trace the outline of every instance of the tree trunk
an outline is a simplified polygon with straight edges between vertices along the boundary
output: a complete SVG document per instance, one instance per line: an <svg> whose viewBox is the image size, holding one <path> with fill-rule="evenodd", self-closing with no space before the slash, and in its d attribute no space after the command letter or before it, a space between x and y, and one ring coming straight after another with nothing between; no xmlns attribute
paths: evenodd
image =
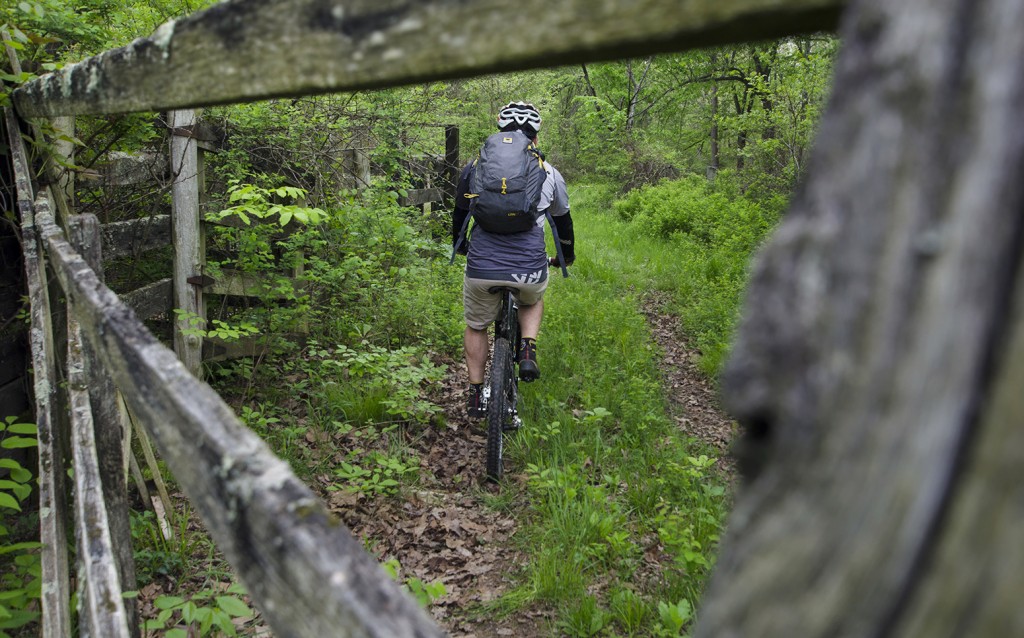
<svg viewBox="0 0 1024 638"><path fill-rule="evenodd" d="M706 171L708 181L713 180L719 171L720 163L718 113L719 103L717 82L713 82L711 88L711 97L710 101L711 111L709 136L710 140L710 160ZM711 64L712 68L717 68L717 54L711 53Z"/></svg>
<svg viewBox="0 0 1024 638"><path fill-rule="evenodd" d="M742 325L722 385L728 404L747 429L740 456L750 481L739 495L695 635L699 637L1024 636L1024 507L1024 281L1021 250L1024 233L1024 143L1019 110L1024 101L1024 3L1014 0L853 0L843 20L834 94L821 125L807 178L781 228L759 259L748 294Z"/></svg>

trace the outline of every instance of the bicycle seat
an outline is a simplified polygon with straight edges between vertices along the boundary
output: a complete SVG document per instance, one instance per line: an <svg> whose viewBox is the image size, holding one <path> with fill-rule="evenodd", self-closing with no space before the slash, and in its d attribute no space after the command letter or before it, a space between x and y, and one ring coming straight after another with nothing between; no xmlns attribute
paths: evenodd
<svg viewBox="0 0 1024 638"><path fill-rule="evenodd" d="M510 292L516 295L519 291L515 288L508 286L493 286L488 288L488 292L494 294L499 294L505 292Z"/></svg>

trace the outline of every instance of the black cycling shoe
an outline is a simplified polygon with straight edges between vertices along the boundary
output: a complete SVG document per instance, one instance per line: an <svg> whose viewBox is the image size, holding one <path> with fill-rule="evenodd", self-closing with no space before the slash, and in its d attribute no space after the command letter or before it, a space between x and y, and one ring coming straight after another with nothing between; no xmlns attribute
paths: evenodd
<svg viewBox="0 0 1024 638"><path fill-rule="evenodd" d="M525 382L531 382L540 378L540 370L535 360L524 360L519 362L519 375L521 380Z"/></svg>
<svg viewBox="0 0 1024 638"><path fill-rule="evenodd" d="M520 341L518 352L519 372L520 379L525 382L532 382L540 377L540 371L537 362L536 347L536 343L534 339L523 338Z"/></svg>
<svg viewBox="0 0 1024 638"><path fill-rule="evenodd" d="M482 418L486 416L486 409L484 405L481 385L470 385L467 396L467 413L470 418Z"/></svg>

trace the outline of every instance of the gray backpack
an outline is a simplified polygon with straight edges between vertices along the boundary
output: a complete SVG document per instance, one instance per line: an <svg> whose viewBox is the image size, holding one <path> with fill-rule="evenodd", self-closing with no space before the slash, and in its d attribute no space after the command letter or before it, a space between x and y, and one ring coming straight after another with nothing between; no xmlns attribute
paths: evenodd
<svg viewBox="0 0 1024 638"><path fill-rule="evenodd" d="M527 136L517 131L496 133L487 138L473 167L467 197L471 199L469 210L474 220L486 231L498 234L509 234L527 231L535 225L539 216L538 207L542 189L546 176L541 155Z"/></svg>

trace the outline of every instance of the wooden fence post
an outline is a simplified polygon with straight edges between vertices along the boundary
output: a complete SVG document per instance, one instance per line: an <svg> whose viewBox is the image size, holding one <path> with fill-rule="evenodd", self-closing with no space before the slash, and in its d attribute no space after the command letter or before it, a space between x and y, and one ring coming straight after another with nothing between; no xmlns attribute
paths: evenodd
<svg viewBox="0 0 1024 638"><path fill-rule="evenodd" d="M98 458L100 479L113 551L122 592L134 590L136 586L134 559L131 537L127 494L125 429L114 385L93 344L84 338L81 345L93 424L96 454ZM100 227L98 219L92 215L73 215L69 221L69 240L97 275L100 282L104 281ZM138 635L138 622L135 605L125 603L128 628L132 635Z"/></svg>
<svg viewBox="0 0 1024 638"><path fill-rule="evenodd" d="M457 182L460 170L459 161L459 127L455 125L445 125L445 165L444 170L445 176L442 187L444 191L445 204L453 208L456 190Z"/></svg>
<svg viewBox="0 0 1024 638"><path fill-rule="evenodd" d="M202 336L186 333L191 329L206 329L205 312L201 287L188 281L201 276L202 248L199 200L198 157L196 140L191 136L196 120L195 110L176 110L169 113L171 170L174 178L172 189L172 216L174 256L174 292L175 308L186 313L175 320L174 339L175 351L188 370L201 379Z"/></svg>
<svg viewBox="0 0 1024 638"><path fill-rule="evenodd" d="M68 328L68 390L72 416L72 445L75 473L75 497L76 543L78 550L78 580L81 635L116 638L126 638L137 634L132 631L130 618L123 594L111 531L111 522L107 515L95 433L95 426L88 389L89 383L84 353L84 342L78 320L69 315Z"/></svg>
<svg viewBox="0 0 1024 638"><path fill-rule="evenodd" d="M75 157L75 144L67 139L57 139L54 143L54 151L63 159L63 164L54 166L54 171L57 177L57 190L61 191L65 201L71 210L75 205L75 173L68 166L73 165ZM62 116L53 119L53 125L56 131L67 138L73 138L75 134L75 116Z"/></svg>

